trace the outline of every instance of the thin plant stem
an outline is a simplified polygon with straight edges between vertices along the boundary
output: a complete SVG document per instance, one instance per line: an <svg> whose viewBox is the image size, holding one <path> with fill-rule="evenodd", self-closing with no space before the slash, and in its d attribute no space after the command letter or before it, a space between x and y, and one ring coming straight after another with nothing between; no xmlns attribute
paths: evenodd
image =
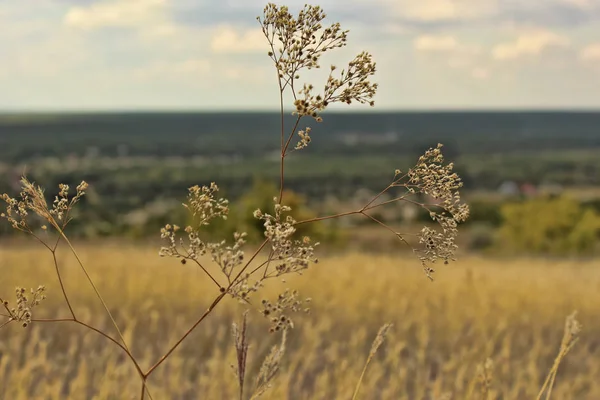
<svg viewBox="0 0 600 400"><path fill-rule="evenodd" d="M49 222L53 225L70 249L84 273L88 281L92 287L96 295L99 299L117 332L122 342L122 345L118 343L115 339L98 329L76 319L74 315L72 321L84 326L104 336L120 346L128 355L134 364L143 381L144 387L146 386L143 373L140 367L128 346L126 341L120 329L102 296L77 253L71 242L58 224L52 218ZM149 396L152 400L152 397L148 391Z"/></svg>
<svg viewBox="0 0 600 400"><path fill-rule="evenodd" d="M112 323L116 329L120 338L123 342L123 344L129 352L129 349L123 335L107 305L96 286L76 251L67 237L64 233L62 229L55 224L55 227L63 238L69 247L83 271L87 279L104 308L110 319Z"/></svg>
<svg viewBox="0 0 600 400"><path fill-rule="evenodd" d="M363 208L365 211L376 208L402 200L406 200L406 199L409 194L405 194L405 195L392 199L379 203L372 205L373 202L371 202Z"/></svg>
<svg viewBox="0 0 600 400"><path fill-rule="evenodd" d="M393 184L390 184L368 202L363 208L363 210L367 208L368 207L386 192L391 188Z"/></svg>
<svg viewBox="0 0 600 400"><path fill-rule="evenodd" d="M128 357L133 363L137 371L141 375L143 375L140 367L134 356L132 354L124 345L120 343L112 337L101 330L90 325L82 321L78 320L74 318L57 318L55 319L32 319L32 322L45 323L71 322L84 327L93 331L104 337L112 342L116 345L123 350Z"/></svg>
<svg viewBox="0 0 600 400"><path fill-rule="evenodd" d="M551 397L551 395L555 381L556 376L561 362L577 341L579 339L575 339L570 343L568 347L561 349L558 354L554 361L553 365L536 399L537 400L541 400L544 392L546 392L545 400L549 400Z"/></svg>
<svg viewBox="0 0 600 400"><path fill-rule="evenodd" d="M146 387L146 380L144 377L142 383L141 387L140 400L144 400L145 399Z"/></svg>
<svg viewBox="0 0 600 400"><path fill-rule="evenodd" d="M73 318L73 319L77 319L74 311L71 304L68 296L63 282L61 273L58 265L58 261L56 255L56 248L58 244L58 241L57 244L51 251L56 272L61 289L63 296L71 314Z"/></svg>
<svg viewBox="0 0 600 400"><path fill-rule="evenodd" d="M284 88L281 83L281 78L279 78L279 72L278 68L276 68L278 75L279 92L280 108L280 131L281 151L280 174L280 185L279 202L282 202L284 183L284 161L285 157L284 148L284 133L285 129L284 114Z"/></svg>
<svg viewBox="0 0 600 400"><path fill-rule="evenodd" d="M368 357L366 362L363 368L360 376L354 391L352 398L352 400L356 400L358 395L359 389L367 369L368 365L370 362L372 357Z"/></svg>
<svg viewBox="0 0 600 400"><path fill-rule="evenodd" d="M327 216L321 217L317 217L304 220L296 222L294 225L299 225L316 222L321 221L338 218L351 215L360 214L362 210L356 210L354 211L346 212Z"/></svg>
<svg viewBox="0 0 600 400"><path fill-rule="evenodd" d="M295 124L287 140L283 149L283 154L284 158L287 154L287 151L295 133L298 127L301 117L297 117Z"/></svg>
<svg viewBox="0 0 600 400"><path fill-rule="evenodd" d="M219 288L223 287L219 284L219 283L209 272L196 258L192 258L192 259L203 271L217 286Z"/></svg>
<svg viewBox="0 0 600 400"><path fill-rule="evenodd" d="M232 281L232 282L227 289L229 289L235 284L237 280L245 271L249 266L251 263L258 255L266 245L269 241L268 239L265 239L259 247L254 253L251 258L247 261L245 265L238 273Z"/></svg>
<svg viewBox="0 0 600 400"><path fill-rule="evenodd" d="M1 298L0 297L0 301L5 309L8 313L7 317L12 318L13 314L9 308L8 307L6 302Z"/></svg>
<svg viewBox="0 0 600 400"><path fill-rule="evenodd" d="M226 295L226 292L223 292L214 300L208 308L202 315L184 334L158 361L142 375L147 378L149 376L155 371L157 367L161 365L179 346L214 309Z"/></svg>
<svg viewBox="0 0 600 400"><path fill-rule="evenodd" d="M208 308L201 316L184 334L175 344L171 346L167 352L151 367L142 376L147 377L153 373L159 365L160 366L181 344L214 309L226 295L228 291L235 283L268 242L266 239L255 252L253 256L248 260L243 268L239 272L224 291L218 296L215 299Z"/></svg>
<svg viewBox="0 0 600 400"><path fill-rule="evenodd" d="M386 224L378 219L364 212L361 212L361 214L375 222L381 226L385 229L389 231L395 235L399 235L398 234L396 231Z"/></svg>
<svg viewBox="0 0 600 400"><path fill-rule="evenodd" d="M393 325L389 324L385 324L379 330L376 337L373 342L368 356L356 385L352 398L352 400L356 400L359 392L360 387L365 375L368 366L374 357L384 340L388 330Z"/></svg>

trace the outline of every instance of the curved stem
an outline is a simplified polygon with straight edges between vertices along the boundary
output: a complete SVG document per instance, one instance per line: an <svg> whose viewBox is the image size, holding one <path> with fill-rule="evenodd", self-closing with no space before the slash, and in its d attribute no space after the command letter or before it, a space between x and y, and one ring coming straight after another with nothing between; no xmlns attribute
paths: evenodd
<svg viewBox="0 0 600 400"><path fill-rule="evenodd" d="M363 210L367 209L370 205L374 202L385 193L392 187L393 183L391 184L390 184L384 189L370 200L362 209Z"/></svg>
<svg viewBox="0 0 600 400"><path fill-rule="evenodd" d="M283 95L284 91L284 87L282 87L281 80L279 76L279 70L277 67L279 89L280 111L280 131L281 151L280 174L280 186L279 201L281 204L283 194L284 182L284 160L285 156L284 149L284 133L285 129L284 116L284 99Z"/></svg>
<svg viewBox="0 0 600 400"><path fill-rule="evenodd" d="M163 363L196 328L212 311L225 296L227 292L224 292L217 297L209 307L203 314L185 333L156 363L145 373L142 374L145 379L156 370L155 369Z"/></svg>
<svg viewBox="0 0 600 400"><path fill-rule="evenodd" d="M69 247L71 251L75 257L79 265L83 271L88 281L92 287L96 295L99 299L101 303L109 317L113 325L117 331L119 336L122 341L125 348L129 353L129 349L123 335L107 305L100 293L95 284L71 243L67 237L64 232L58 225L59 224L54 223L54 226L65 241Z"/></svg>
<svg viewBox="0 0 600 400"><path fill-rule="evenodd" d="M32 319L32 322L46 323L59 322L71 322L87 328L95 332L109 340L123 350L130 359L134 365L139 374L142 375L142 371L138 363L134 357L128 349L116 340L109 335L99 329L92 326L86 323L75 318L59 318L55 319Z"/></svg>
<svg viewBox="0 0 600 400"><path fill-rule="evenodd" d="M219 284L219 283L197 259L193 258L191 258L203 271L217 286L219 288L223 287Z"/></svg>
<svg viewBox="0 0 600 400"><path fill-rule="evenodd" d="M360 214L362 213L362 210L357 210L353 211L347 212L326 216L322 217L317 217L304 220L300 221L298 221L293 225L299 225L303 224L316 222L325 220L338 218L351 215Z"/></svg>
<svg viewBox="0 0 600 400"><path fill-rule="evenodd" d="M146 391L146 378L143 378L142 386L141 387L140 400L144 400Z"/></svg>
<svg viewBox="0 0 600 400"><path fill-rule="evenodd" d="M266 245L269 241L269 239L265 239L261 245L259 247L254 253L252 257L247 261L245 265L238 273L234 278L228 287L227 290L231 288L236 282L238 278L242 275L249 266L251 263L258 255Z"/></svg>
<svg viewBox="0 0 600 400"><path fill-rule="evenodd" d="M225 297L229 290L234 284L269 241L267 238L259 247L241 270L234 278L225 290L218 296L214 300L205 312L201 316L184 334L153 366L149 368L147 372L143 374L144 379L152 374L181 344L214 309L222 300Z"/></svg>
<svg viewBox="0 0 600 400"><path fill-rule="evenodd" d="M72 307L65 288L59 268L58 263L56 256L56 245L51 251L53 258L54 263L56 272L59 282L63 296L66 302L73 319L76 319L76 316Z"/></svg>

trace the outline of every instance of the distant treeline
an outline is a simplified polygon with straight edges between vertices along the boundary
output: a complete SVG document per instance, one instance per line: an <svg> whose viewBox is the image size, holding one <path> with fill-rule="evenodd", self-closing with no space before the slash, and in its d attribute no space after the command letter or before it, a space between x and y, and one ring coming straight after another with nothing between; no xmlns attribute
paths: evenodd
<svg viewBox="0 0 600 400"><path fill-rule="evenodd" d="M256 179L278 183L279 116L274 113L124 113L120 114L90 114L0 115L0 193L16 193L20 175L24 173L50 190L63 182L74 186L83 179L90 183L91 204L88 210L96 219L110 222L119 221L118 217L140 209L153 214L184 197L188 186L216 181L228 197L235 200L247 193ZM495 192L504 184L523 185L594 186L600 183L600 113L536 112L387 113L327 113L320 125L309 119L301 121L300 129L311 125L313 142L307 149L290 155L287 170L287 187L305 196L314 204L332 196L342 200L352 198L358 189L380 190L389 183L395 169L407 170L426 148L442 142L447 160L454 162L465 183L465 190ZM285 121L287 129L291 129L294 118L290 114Z"/></svg>
<svg viewBox="0 0 600 400"><path fill-rule="evenodd" d="M72 153L81 155L93 148L106 156L122 154L156 156L196 156L235 155L256 158L277 149L280 121L276 113L125 113L121 114L94 114L0 115L0 160L9 164L44 156L64 156ZM311 154L344 155L412 156L439 142L444 142L449 156L480 154L508 154L518 151L536 152L548 150L570 150L600 148L600 113L568 112L433 112L382 113L371 112L367 113L327 113L320 125L309 119L301 120L300 129L310 125L313 129L313 139L319 144L311 150ZM285 119L290 130L295 117L290 115Z"/></svg>

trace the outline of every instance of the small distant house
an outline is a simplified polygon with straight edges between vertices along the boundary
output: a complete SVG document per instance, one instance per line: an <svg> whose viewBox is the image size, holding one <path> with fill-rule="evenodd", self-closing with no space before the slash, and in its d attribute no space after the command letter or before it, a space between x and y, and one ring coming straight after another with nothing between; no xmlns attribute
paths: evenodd
<svg viewBox="0 0 600 400"><path fill-rule="evenodd" d="M521 194L527 197L532 197L537 195L538 191L535 185L528 183L523 183L520 188Z"/></svg>
<svg viewBox="0 0 600 400"><path fill-rule="evenodd" d="M347 132L342 134L338 134L339 140L341 140L345 145L350 147L364 144L369 145L383 145L390 144L394 143L398 141L400 136L397 132L391 131L381 133L371 132Z"/></svg>
<svg viewBox="0 0 600 400"><path fill-rule="evenodd" d="M518 196L521 192L519 187L518 184L513 181L505 181L499 186L498 191L501 195L506 196Z"/></svg>

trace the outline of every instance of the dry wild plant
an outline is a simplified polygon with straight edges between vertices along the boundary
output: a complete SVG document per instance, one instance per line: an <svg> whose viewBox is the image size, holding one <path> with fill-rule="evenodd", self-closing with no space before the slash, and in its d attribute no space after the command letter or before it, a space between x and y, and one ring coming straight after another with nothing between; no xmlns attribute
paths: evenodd
<svg viewBox="0 0 600 400"><path fill-rule="evenodd" d="M578 337L581 330L581 325L576 318L577 312L574 312L566 318L565 323L563 336L558 353L543 385L536 399L537 400L541 400L544 393L546 393L545 399L548 400L550 399L559 366L562 361L578 340Z"/></svg>
<svg viewBox="0 0 600 400"><path fill-rule="evenodd" d="M256 398L265 392L278 371L285 348L286 333L293 325L293 313L308 311L309 299L303 299L296 290L286 289L275 299L254 300L266 281L276 279L284 281L287 276L300 274L318 261L314 251L320 243L313 243L309 237L297 238L296 229L299 225L355 215L367 218L406 244L405 236L372 215L371 210L401 201L413 203L427 210L438 229L427 227L412 234L418 237L420 246L414 249L428 277L434 272L432 265L439 261L447 263L455 258L457 225L468 217L468 207L460 201L459 190L462 184L451 163L445 163L441 145L431 148L406 172L396 170L386 187L359 210L300 221L293 220L284 199L285 161L290 154L311 145L311 128L299 129L301 121L307 117L321 122L323 113L329 105L336 103L359 103L373 105L378 85L370 80L377 68L369 53L361 52L342 69L330 65L329 75L320 89L299 79L309 70L320 67L321 56L325 53L346 45L348 31L342 30L338 22L324 27L325 13L317 6L306 6L294 17L287 7L267 4L262 17L257 18L269 48L268 54L277 72L281 115L280 146L280 190L271 210L255 210L254 217L262 221L264 226L264 241L253 251L246 251L246 232L236 232L232 240L204 241L200 232L214 219L226 219L229 211L228 200L219 197L217 184L190 187L186 206L195 222L185 227L167 224L159 232L165 243L158 254L197 265L215 285L215 298L202 315L150 366L143 367L132 353L109 309L65 232L75 205L85 193L88 184L80 182L74 195L69 196L69 186L61 184L52 205L48 205L42 188L23 178L21 194L15 198L2 194L7 209L1 215L12 227L29 235L46 247L51 255L69 316L50 319L34 319L32 312L45 297L43 286L33 291L28 298L22 288L17 289L16 308L2 299L5 309L3 327L16 321L25 326L38 322L78 324L103 336L123 351L135 367L141 382L140 399L153 398L147 386L148 379L225 298L231 298L248 305L260 304L260 313L271 321L271 332L282 332L281 345L275 347L264 362L253 389L252 398ZM115 332L102 331L89 322L82 321L71 305L69 292L63 283L56 252L60 242L65 243L76 258L88 281L112 322ZM233 334L237 357L237 373L240 400L244 395L248 347L246 314L240 326L234 325ZM367 367L390 326L384 324L374 344L356 389L355 397ZM292 128L284 125L284 103L293 101L295 119ZM205 264L206 257L219 268L214 274ZM381 201L383 194L392 194L392 200ZM435 199L434 204L423 203L423 197Z"/></svg>
<svg viewBox="0 0 600 400"><path fill-rule="evenodd" d="M357 399L358 393L362 382L366 372L368 366L372 360L381 345L382 345L389 330L393 325L388 323L382 326L379 330L372 344L371 348L364 366L356 386L352 399L353 400Z"/></svg>
<svg viewBox="0 0 600 400"><path fill-rule="evenodd" d="M481 398L483 400L488 400L489 398L492 384L493 372L493 368L494 366L492 358L487 358L484 363L478 366L477 371L477 376L479 381Z"/></svg>

